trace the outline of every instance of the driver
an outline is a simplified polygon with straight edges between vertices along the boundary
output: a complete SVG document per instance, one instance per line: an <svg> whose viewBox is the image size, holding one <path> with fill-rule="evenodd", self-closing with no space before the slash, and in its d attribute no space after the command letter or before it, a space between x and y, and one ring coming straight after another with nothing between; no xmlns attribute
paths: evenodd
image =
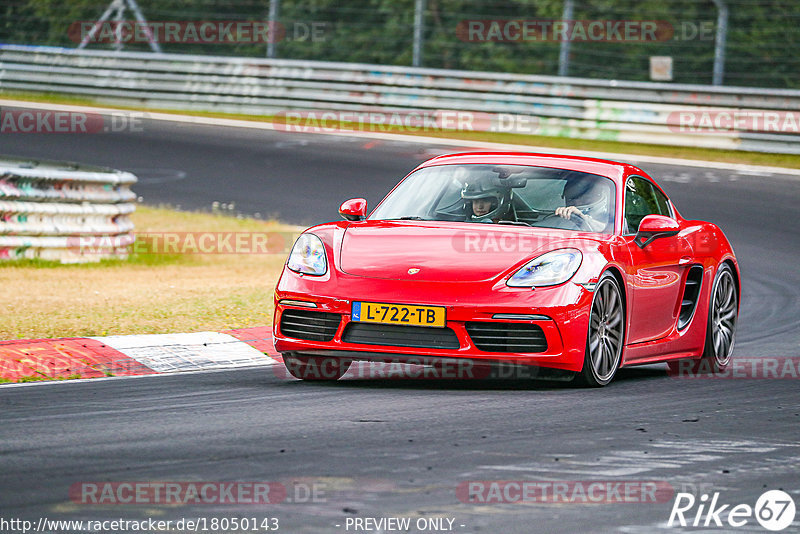
<svg viewBox="0 0 800 534"><path fill-rule="evenodd" d="M595 232L602 232L609 223L609 201L607 188L598 185L596 180L590 177L585 176L571 179L566 182L562 195L565 201L565 206L555 209L555 215L575 222Z"/></svg>
<svg viewBox="0 0 800 534"><path fill-rule="evenodd" d="M466 220L470 222L497 222L507 216L511 203L511 194L510 189L491 184L484 180L471 183L465 183L461 192L461 197L465 202Z"/></svg>

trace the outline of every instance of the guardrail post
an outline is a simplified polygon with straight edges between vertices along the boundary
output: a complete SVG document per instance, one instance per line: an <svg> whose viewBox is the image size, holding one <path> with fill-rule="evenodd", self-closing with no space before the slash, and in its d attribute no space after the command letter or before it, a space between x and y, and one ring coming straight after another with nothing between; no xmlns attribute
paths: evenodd
<svg viewBox="0 0 800 534"><path fill-rule="evenodd" d="M715 43L715 52L712 83L714 85L722 85L723 81L724 72L726 39L728 18L728 7L723 0L713 0L718 9L717 29Z"/></svg>
<svg viewBox="0 0 800 534"><path fill-rule="evenodd" d="M413 54L412 65L415 67L422 67L422 56L424 37L424 11L426 7L426 0L415 0L414 32L413 37Z"/></svg>
<svg viewBox="0 0 800 534"><path fill-rule="evenodd" d="M278 17L279 16L280 0L270 0L268 18L269 28L267 48L267 58L276 58L276 50L275 29Z"/></svg>
<svg viewBox="0 0 800 534"><path fill-rule="evenodd" d="M568 76L570 47L571 43L569 37L561 40L559 59L559 65L558 76ZM569 24L573 16L574 4L573 0L565 0L562 18L562 22Z"/></svg>

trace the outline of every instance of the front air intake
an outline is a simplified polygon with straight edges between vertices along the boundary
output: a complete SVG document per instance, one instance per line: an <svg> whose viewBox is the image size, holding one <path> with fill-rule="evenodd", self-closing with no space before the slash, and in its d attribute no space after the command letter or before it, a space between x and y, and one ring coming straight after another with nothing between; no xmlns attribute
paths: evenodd
<svg viewBox="0 0 800 534"><path fill-rule="evenodd" d="M286 309L281 313L280 326L280 332L285 336L303 340L328 342L333 339L338 329L341 318L340 314L307 310Z"/></svg>
<svg viewBox="0 0 800 534"><path fill-rule="evenodd" d="M451 328L437 328L410 326L402 326L355 322L350 322L345 329L342 340L347 343L402 347L441 349L459 349L459 339Z"/></svg>
<svg viewBox="0 0 800 534"><path fill-rule="evenodd" d="M547 340L541 327L535 324L503 322L468 322L464 325L470 337L477 348L482 351L491 352L526 353L539 353L547 351Z"/></svg>

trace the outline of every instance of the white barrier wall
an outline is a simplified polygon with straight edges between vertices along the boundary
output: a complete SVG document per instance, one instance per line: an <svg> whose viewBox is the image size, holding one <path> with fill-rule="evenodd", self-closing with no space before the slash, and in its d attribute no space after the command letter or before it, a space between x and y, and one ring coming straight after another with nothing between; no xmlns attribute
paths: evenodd
<svg viewBox="0 0 800 534"><path fill-rule="evenodd" d="M346 112L395 112L452 110L479 114L478 123L489 129L498 124L525 124L518 133L576 138L785 153L800 153L800 90L669 84L372 65L271 59L80 50L0 44L0 90L59 93L92 98L98 101L156 108L213 111L261 115L279 114L291 110Z"/></svg>
<svg viewBox="0 0 800 534"><path fill-rule="evenodd" d="M132 223L128 215L135 210L135 195L129 188L137 180L133 174L114 170L63 163L14 160L0 158L0 260L35 258L60 261L64 263L95 261L105 258L127 258L129 246L134 240Z"/></svg>

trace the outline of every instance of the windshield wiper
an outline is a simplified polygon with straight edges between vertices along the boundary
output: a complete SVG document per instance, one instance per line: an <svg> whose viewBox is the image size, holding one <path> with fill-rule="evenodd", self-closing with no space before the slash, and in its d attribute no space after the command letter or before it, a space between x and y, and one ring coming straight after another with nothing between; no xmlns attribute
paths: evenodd
<svg viewBox="0 0 800 534"><path fill-rule="evenodd" d="M427 220L423 218L418 216L403 216L405 217L401 217L393 219L386 219L389 220Z"/></svg>

